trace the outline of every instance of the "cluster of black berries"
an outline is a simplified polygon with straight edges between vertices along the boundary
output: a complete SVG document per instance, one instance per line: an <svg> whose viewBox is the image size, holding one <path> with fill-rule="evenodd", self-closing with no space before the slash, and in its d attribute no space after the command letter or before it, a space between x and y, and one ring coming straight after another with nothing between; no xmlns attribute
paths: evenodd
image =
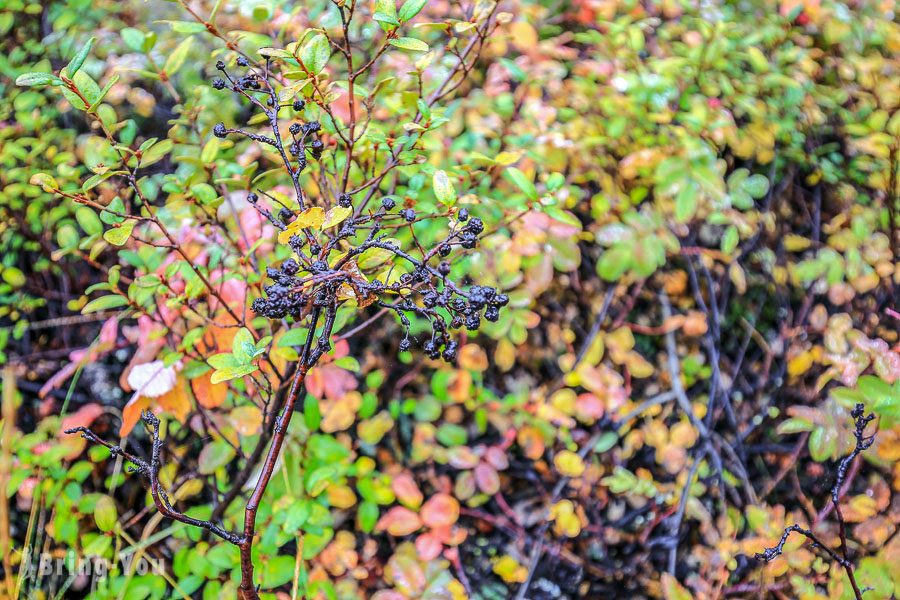
<svg viewBox="0 0 900 600"><path fill-rule="evenodd" d="M226 79L219 77L213 78L212 87L218 91L229 87L232 91L241 94L267 112L271 126L277 127L278 109L268 111L254 93L259 92L265 94L266 106L282 108L288 105L280 105L274 89L267 79L252 68L243 56L237 59L237 66L248 68L243 76L235 78L229 74L224 61L218 60L215 68L222 73ZM314 160L320 160L325 146L323 141L317 135L322 126L317 120L303 123L292 123L289 128L292 140L287 149L297 162L298 167L296 173L302 172L307 167L307 151ZM272 138L256 134L240 129L229 129L221 122L213 127L213 134L219 138L225 138L232 132L283 149L278 135ZM303 99L295 99L290 105L296 112L304 111L306 104Z"/></svg>
<svg viewBox="0 0 900 600"><path fill-rule="evenodd" d="M402 352L411 348L411 316L428 321L432 333L420 342L424 352L429 358L453 361L457 357L459 343L452 334L453 329L478 330L482 320L497 321L501 307L509 302L508 297L491 287L475 285L465 291L449 279L451 264L446 259L455 247L475 248L484 228L483 222L463 207L456 215L458 223L430 252L422 250L421 258L405 252L391 240L387 231L417 220L416 209L406 206L394 212L398 201L389 196L382 198L378 210L365 210L365 202L334 231L325 235L311 229L300 229L287 240L296 257L285 260L278 268L268 268L266 274L272 283L263 287L265 296L252 301L253 312L271 319L304 319L314 307L331 310L352 290L360 306L376 305L394 311L406 332L398 346ZM247 69L243 77L233 78L221 60L215 65L224 77L213 80L214 89L228 88L249 100L268 116L271 137L219 124L214 125L213 134L221 139L235 133L279 149L292 178L300 207L305 208L298 177L306 166L307 156L318 160L325 146L319 136L322 127L318 121L294 122L288 128L290 139L282 143L278 120L279 104L277 91L264 74L256 71L243 57L236 64ZM373 248L390 251L398 262L407 262L409 271L388 283L361 275L353 260L365 251ZM295 218L295 212L264 190L258 190L281 207L274 213L260 204L258 194L250 192L247 201L277 229L284 232ZM339 193L335 204L345 209L353 209L353 197L347 193ZM305 110L305 101L296 98L289 106L297 112ZM266 94L265 104L260 99L260 94Z"/></svg>
<svg viewBox="0 0 900 600"><path fill-rule="evenodd" d="M463 248L472 249L477 245L478 236L483 232L484 228L482 220L476 217L469 220L459 233L460 244Z"/></svg>
<svg viewBox="0 0 900 600"><path fill-rule="evenodd" d="M266 298L256 298L252 304L252 311L272 319L282 319L288 316L298 319L303 317L304 309L309 305L310 299L306 294L296 291L298 281L296 276L300 269L299 264L293 259L286 259L279 269L267 268L267 276L273 280L272 284L264 287Z"/></svg>
<svg viewBox="0 0 900 600"><path fill-rule="evenodd" d="M267 275L274 282L264 288L266 297L254 300L252 307L255 312L272 319L281 319L288 316L298 319L305 315L310 305L327 305L335 299L342 288L351 287L362 305L375 303L396 313L406 333L398 346L401 351L410 350L411 315L425 319L430 325L431 333L422 343L423 352L432 359L456 360L459 345L451 331L463 328L471 332L480 328L483 319L497 321L501 308L509 303L509 297L492 287L476 285L464 291L448 279L451 269L450 262L441 260L435 267L426 259L419 259L405 252L380 234L381 220L387 216L383 209L374 214L348 219L334 238L322 245L311 240L308 247L300 236L291 237L291 245L301 260L288 259L277 269L268 269ZM386 284L376 278L371 281L353 276L352 272L342 269L348 260L370 248L378 248L390 251L413 266L411 271L400 276L399 280ZM438 246L440 256L447 256L454 244L464 245L463 234L482 230L483 226L478 219L471 219L477 224L452 233ZM327 259L332 250L338 250L338 241L353 238L358 227L367 223L369 231L365 240L351 243L351 249L335 261ZM338 197L338 206L351 207L352 199L346 193ZM384 301L385 292L401 299L395 302ZM286 211L286 216L293 217L292 211Z"/></svg>

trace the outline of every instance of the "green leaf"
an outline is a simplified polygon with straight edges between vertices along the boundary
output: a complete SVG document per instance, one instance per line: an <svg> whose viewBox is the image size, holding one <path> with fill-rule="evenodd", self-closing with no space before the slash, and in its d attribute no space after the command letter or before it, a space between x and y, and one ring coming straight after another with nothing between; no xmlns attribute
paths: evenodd
<svg viewBox="0 0 900 600"><path fill-rule="evenodd" d="M339 473L337 465L330 464L320 467L309 473L306 479L305 486L307 493L313 497L317 496L323 492L337 477Z"/></svg>
<svg viewBox="0 0 900 600"><path fill-rule="evenodd" d="M120 78L120 75L113 75L107 82L103 88L100 91L99 95L92 102L88 110L90 112L95 111L115 83L117 83Z"/></svg>
<svg viewBox="0 0 900 600"><path fill-rule="evenodd" d="M26 278L23 272L16 267L10 266L2 269L2 279L7 283L14 288L22 287L26 282Z"/></svg>
<svg viewBox="0 0 900 600"><path fill-rule="evenodd" d="M109 243L115 246L121 246L125 244L130 237L135 224L135 220L126 220L117 227L112 228L108 230L103 234L103 238Z"/></svg>
<svg viewBox="0 0 900 600"><path fill-rule="evenodd" d="M261 585L262 589L270 589L279 587L291 581L294 575L295 563L294 557L281 555L270 558L262 562L259 568Z"/></svg>
<svg viewBox="0 0 900 600"><path fill-rule="evenodd" d="M809 431L811 431L814 427L812 423L806 420L794 417L784 421L777 426L776 431L780 434L791 434Z"/></svg>
<svg viewBox="0 0 900 600"><path fill-rule="evenodd" d="M808 440L808 445L811 457L817 462L821 462L833 457L836 449L836 441L827 428L820 427L812 430Z"/></svg>
<svg viewBox="0 0 900 600"><path fill-rule="evenodd" d="M900 385L896 384L892 386L878 377L869 375L858 378L858 390L865 398L867 406L882 418L900 419ZM883 428L886 423L882 423Z"/></svg>
<svg viewBox="0 0 900 600"><path fill-rule="evenodd" d="M859 377L857 384L858 389L868 401L874 403L879 402L896 394L896 393L888 383L878 377L870 375Z"/></svg>
<svg viewBox="0 0 900 600"><path fill-rule="evenodd" d="M218 198L218 193L210 184L201 182L195 184L190 187L191 194L203 204L210 204Z"/></svg>
<svg viewBox="0 0 900 600"><path fill-rule="evenodd" d="M374 8L373 19L378 22L381 27L384 31L389 31L395 28L400 24L397 18L397 12L395 0L376 0Z"/></svg>
<svg viewBox="0 0 900 600"><path fill-rule="evenodd" d="M416 16L424 7L427 3L427 0L406 0L400 8L398 16L401 21L408 21Z"/></svg>
<svg viewBox="0 0 900 600"><path fill-rule="evenodd" d="M198 471L202 474L211 474L221 467L225 466L234 458L235 454L234 449L226 442L222 440L217 440L205 446L201 451L198 460Z"/></svg>
<svg viewBox="0 0 900 600"><path fill-rule="evenodd" d="M100 97L101 90L98 84L83 70L79 70L75 75L71 77L71 85L77 92L72 89L68 86L62 88L62 93L72 106L78 110L87 111L92 104Z"/></svg>
<svg viewBox="0 0 900 600"><path fill-rule="evenodd" d="M70 77L74 76L77 73L84 63L89 54L96 37L91 37L74 56L66 68L66 74Z"/></svg>
<svg viewBox="0 0 900 600"><path fill-rule="evenodd" d="M436 435L437 439L445 446L450 447L466 445L468 439L468 435L466 429L462 426L451 423L443 423L438 429Z"/></svg>
<svg viewBox="0 0 900 600"><path fill-rule="evenodd" d="M628 249L622 246L616 246L604 252L601 256L597 264L597 272L605 281L616 281L623 275L628 268L631 262Z"/></svg>
<svg viewBox="0 0 900 600"><path fill-rule="evenodd" d="M94 235L102 233L103 229L103 225L100 219L94 210L85 206L81 206L76 209L75 214L76 219L83 231L89 235Z"/></svg>
<svg viewBox="0 0 900 600"><path fill-rule="evenodd" d="M755 174L748 177L742 184L742 189L749 194L752 198L759 199L763 197L767 193L769 186L768 178L760 174Z"/></svg>
<svg viewBox="0 0 900 600"><path fill-rule="evenodd" d="M627 469L619 466L615 467L612 475L602 478L601 483L609 488L610 491L616 494L621 494L632 490L638 482L637 477Z"/></svg>
<svg viewBox="0 0 900 600"><path fill-rule="evenodd" d="M120 35L128 48L136 52L144 52L145 34L136 28L127 27L120 30Z"/></svg>
<svg viewBox="0 0 900 600"><path fill-rule="evenodd" d="M381 12L377 12L373 14L373 19L381 25L383 30L388 30L393 29L400 26L400 21L395 17Z"/></svg>
<svg viewBox="0 0 900 600"><path fill-rule="evenodd" d="M125 208L124 204L120 197L116 196L100 214L100 219L105 223L111 225L123 222L125 218L114 213L123 213L124 215Z"/></svg>
<svg viewBox="0 0 900 600"><path fill-rule="evenodd" d="M204 33L207 31L206 26L202 23L194 21L178 21L164 20L160 23L167 23L175 33L187 34Z"/></svg>
<svg viewBox="0 0 900 600"><path fill-rule="evenodd" d="M207 359L207 363L215 369L223 369L240 366L237 360L231 353L224 352L226 353L219 353L211 356Z"/></svg>
<svg viewBox="0 0 900 600"><path fill-rule="evenodd" d="M64 85L63 80L53 74L47 73L27 73L17 77L16 81L16 85L21 86L44 86L48 85L55 86L59 86Z"/></svg>
<svg viewBox="0 0 900 600"><path fill-rule="evenodd" d="M532 200L537 200L539 196L533 183L522 171L515 167L508 167L503 173L504 178L514 184Z"/></svg>
<svg viewBox="0 0 900 600"><path fill-rule="evenodd" d="M48 174L44 173L36 173L31 176L29 182L30 184L39 186L46 192L52 192L60 187L55 179L55 178Z"/></svg>
<svg viewBox="0 0 900 600"><path fill-rule="evenodd" d="M722 252L729 254L735 250L739 242L739 236L736 226L730 225L724 232L720 245Z"/></svg>
<svg viewBox="0 0 900 600"><path fill-rule="evenodd" d="M433 176L433 186L436 198L442 203L446 205L452 205L457 198L457 194L445 171L441 170L436 170Z"/></svg>
<svg viewBox="0 0 900 600"><path fill-rule="evenodd" d="M95 187L107 179L113 176L125 173L125 171L112 170L102 173L93 175L82 184L82 191L85 192Z"/></svg>
<svg viewBox="0 0 900 600"><path fill-rule="evenodd" d="M168 57L164 65L163 70L168 76L171 76L177 72L184 63L191 46L193 38L189 37L182 41Z"/></svg>
<svg viewBox="0 0 900 600"><path fill-rule="evenodd" d="M308 429L315 432L318 429L321 422L321 413L319 408L318 401L315 397L308 393L304 398L303 412L304 414L304 421Z"/></svg>
<svg viewBox="0 0 900 600"><path fill-rule="evenodd" d="M233 355L240 365L248 364L255 357L257 349L252 336L249 330L245 328L240 328L233 339L232 350Z"/></svg>
<svg viewBox="0 0 900 600"><path fill-rule="evenodd" d="M596 453L602 453L609 450L618 442L619 438L618 434L613 431L607 431L598 438L593 450Z"/></svg>
<svg viewBox="0 0 900 600"><path fill-rule="evenodd" d="M691 182L685 182L683 186L676 195L675 204L675 220L680 223L685 223L696 213L697 207L698 191L696 185Z"/></svg>
<svg viewBox="0 0 900 600"><path fill-rule="evenodd" d="M87 314L104 311L111 309L120 307L128 304L128 300L124 297L119 295L110 295L94 299L86 304L82 309L82 314Z"/></svg>
<svg viewBox="0 0 900 600"><path fill-rule="evenodd" d="M373 502L365 501L359 505L358 512L359 528L366 533L370 533L374 528L379 516L379 509L377 504Z"/></svg>
<svg viewBox="0 0 900 600"><path fill-rule="evenodd" d="M289 58L293 58L293 55L289 52L283 49L271 47L264 47L257 50L260 55L265 57L282 58L288 59Z"/></svg>
<svg viewBox="0 0 900 600"><path fill-rule="evenodd" d="M330 50L328 42L323 34L317 34L304 44L300 52L300 59L303 65L310 73L315 74L320 73L327 63L330 57Z"/></svg>
<svg viewBox="0 0 900 600"><path fill-rule="evenodd" d="M146 149L144 149L142 144L142 155L140 161L141 167L146 167L155 163L162 159L173 147L175 143L171 140L167 139L160 142L155 143L151 145Z"/></svg>
<svg viewBox="0 0 900 600"><path fill-rule="evenodd" d="M307 338L307 330L303 328L294 328L284 333L278 340L278 347L293 347L302 346L305 342Z"/></svg>
<svg viewBox="0 0 900 600"><path fill-rule="evenodd" d="M94 516L96 524L99 530L104 532L108 532L114 529L118 519L117 509L114 500L108 496L104 495L98 498L94 508Z"/></svg>
<svg viewBox="0 0 900 600"><path fill-rule="evenodd" d="M259 368L254 365L240 365L233 367L229 367L217 370L211 375L211 382L214 384L245 376L254 372Z"/></svg>
<svg viewBox="0 0 900 600"><path fill-rule="evenodd" d="M429 50L429 46L423 41L409 37L399 37L401 38L392 39L388 42L394 46L406 50L418 52L426 52Z"/></svg>

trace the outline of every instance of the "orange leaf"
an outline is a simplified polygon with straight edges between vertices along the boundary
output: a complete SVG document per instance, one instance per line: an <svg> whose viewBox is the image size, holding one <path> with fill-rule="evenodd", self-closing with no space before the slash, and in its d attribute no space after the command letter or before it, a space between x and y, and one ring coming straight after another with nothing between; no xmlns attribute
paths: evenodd
<svg viewBox="0 0 900 600"><path fill-rule="evenodd" d="M439 539L434 535L430 533L419 535L415 542L415 546L420 558L425 561L430 561L438 557L443 549L443 545Z"/></svg>
<svg viewBox="0 0 900 600"><path fill-rule="evenodd" d="M227 396L228 387L226 383L222 382L215 384L211 382L212 371L191 380L191 386L198 404L205 408L215 408L223 404Z"/></svg>
<svg viewBox="0 0 900 600"><path fill-rule="evenodd" d="M458 520L460 508L458 501L454 497L447 494L440 493L429 498L422 507L420 514L423 522L430 527L438 528L439 527L452 525Z"/></svg>
<svg viewBox="0 0 900 600"><path fill-rule="evenodd" d="M422 493L411 476L405 473L398 476L394 477L391 483L391 487L399 501L406 506L413 508L417 508L421 505L424 498Z"/></svg>
<svg viewBox="0 0 900 600"><path fill-rule="evenodd" d="M140 418L141 412L149 407L150 399L139 396L133 396L123 409L122 418L123 421L120 430L119 435L123 437L128 435L134 427Z"/></svg>
<svg viewBox="0 0 900 600"><path fill-rule="evenodd" d="M184 379L179 376L174 387L157 399L157 403L162 409L176 417L179 421L183 423L191 408L190 400L186 392Z"/></svg>
<svg viewBox="0 0 900 600"><path fill-rule="evenodd" d="M386 530L390 535L398 537L408 535L417 531L421 528L422 524L420 517L416 513L409 509L404 507L396 506L391 509L379 519L375 529L381 531Z"/></svg>

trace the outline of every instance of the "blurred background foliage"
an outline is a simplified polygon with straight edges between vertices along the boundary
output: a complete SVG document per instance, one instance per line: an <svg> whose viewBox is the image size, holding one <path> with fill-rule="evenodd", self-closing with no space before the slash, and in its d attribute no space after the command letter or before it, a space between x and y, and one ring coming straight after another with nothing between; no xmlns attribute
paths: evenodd
<svg viewBox="0 0 900 600"><path fill-rule="evenodd" d="M451 366L397 350L397 324L354 309L341 313L339 335L352 331L318 372L263 506L258 550L262 590L270 597L415 599L502 598L851 598L844 570L798 540L768 566L751 558L798 521L833 542L838 534L827 500L835 462L852 448L850 409L859 400L878 416L876 446L855 462L842 499L861 585L872 599L900 596L900 283L898 217L900 130L900 31L894 2L811 0L712 2L581 0L563 2L501 1L497 27L468 78L434 113L414 159L378 191L424 214L466 208L486 222L483 244L453 266L455 273L503 290L512 300L498 320L468 338ZM145 159L146 189L188 245L252 291L287 254L245 207L250 180L287 191L285 174L268 170L258 145L214 139L212 125L247 121L247 109L211 90L212 62L302 40L307 29L341 27L334 6L271 0L208 2L7 0L0 9L0 341L4 370L2 463L5 590L25 597L210 598L234 596L237 550L158 516L145 490L102 450L60 433L65 426L86 425L146 442L146 434L128 426L128 371L154 358L171 363L231 343L231 336L188 317L203 292L188 272L177 290L161 283L169 261L153 247L108 235L110 221L33 183L36 172L52 177L57 189L90 189L104 206L121 200L103 178L110 151L93 123L52 89L15 86L17 75L61 70L91 36L96 38L78 84L96 91L114 80L97 112L127 146L158 138L153 159ZM189 515L210 516L264 421L247 381L213 385L202 359L193 361L179 374L178 392L138 400L164 417L171 456L161 476ZM370 125L360 152L376 157L385 144L416 133L416 84L441 81L450 58L394 50L361 86ZM60 556L146 556L166 562L164 577L120 568L93 588L85 577L23 575L28 550ZM436 48L446 31L462 38L491 3L431 0L416 19L413 33ZM331 64L328 98L338 120L348 113L345 74ZM273 329L272 354L285 364L296 357L294 333ZM151 307L183 319L166 331L155 329L134 308ZM439 239L447 219L416 222L419 239ZM355 32L362 40L378 37L380 24L371 18ZM433 183L439 170L453 186L451 201ZM88 303L122 284L121 301ZM386 2L359 2L365 14L388 10ZM217 516L240 525L238 506ZM260 233L241 241L238 221ZM306 185L324 194L314 169Z"/></svg>

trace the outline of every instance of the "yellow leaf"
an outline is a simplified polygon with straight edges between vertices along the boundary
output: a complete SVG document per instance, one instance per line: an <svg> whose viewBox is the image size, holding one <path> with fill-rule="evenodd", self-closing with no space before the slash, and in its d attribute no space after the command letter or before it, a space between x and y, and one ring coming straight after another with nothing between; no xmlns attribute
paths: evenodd
<svg viewBox="0 0 900 600"><path fill-rule="evenodd" d="M784 246L787 251L793 252L805 250L811 246L811 240L802 236L795 234L786 234L783 239Z"/></svg>
<svg viewBox="0 0 900 600"><path fill-rule="evenodd" d="M501 338L498 342L494 355L494 361L498 368L503 372L507 372L514 366L516 357L516 348L510 341L505 338Z"/></svg>
<svg viewBox="0 0 900 600"><path fill-rule="evenodd" d="M341 223L349 217L352 213L353 209L349 207L335 206L328 210L324 218L323 228L329 228Z"/></svg>
<svg viewBox="0 0 900 600"><path fill-rule="evenodd" d="M298 224L302 228L307 227L315 229L321 228L325 218L325 211L320 207L310 207L299 214L293 224Z"/></svg>
<svg viewBox="0 0 900 600"><path fill-rule="evenodd" d="M631 351L626 355L625 362L632 376L638 378L645 378L651 376L655 371L653 365L636 352Z"/></svg>
<svg viewBox="0 0 900 600"><path fill-rule="evenodd" d="M576 512L574 504L568 500L562 500L551 507L550 512L550 517L554 522L554 530L560 535L564 535L568 537L575 537L580 533L582 524L580 519Z"/></svg>
<svg viewBox="0 0 900 600"><path fill-rule="evenodd" d="M747 288L746 275L742 268L736 263L732 263L729 267L728 273L731 280L739 294L744 294Z"/></svg>
<svg viewBox="0 0 900 600"><path fill-rule="evenodd" d="M521 152L510 152L506 151L500 153L495 157L494 161L498 164L504 166L509 166L517 162L521 158L522 154Z"/></svg>
<svg viewBox="0 0 900 600"><path fill-rule="evenodd" d="M876 515L878 511L877 502L875 498L863 494L852 497L844 506L843 511L845 519L849 522L860 523Z"/></svg>
<svg viewBox="0 0 900 600"><path fill-rule="evenodd" d="M493 565L493 572L499 576L507 583L522 583L527 580L528 570L510 555L504 555Z"/></svg>
<svg viewBox="0 0 900 600"><path fill-rule="evenodd" d="M536 30L529 23L522 21L511 23L509 27L511 40L514 45L523 50L530 50L536 46L538 42L538 36Z"/></svg>
<svg viewBox="0 0 900 600"><path fill-rule="evenodd" d="M681 448L690 448L696 443L698 435L697 431L692 424L686 421L682 421L672 426L670 430L670 438L672 443Z"/></svg>
<svg viewBox="0 0 900 600"><path fill-rule="evenodd" d="M792 376L797 376L801 375L810 369L814 364L816 357L814 350L808 350L790 359L787 365L787 373Z"/></svg>
<svg viewBox="0 0 900 600"><path fill-rule="evenodd" d="M263 421L263 417L259 407L252 405L247 405L233 409L230 415L230 419L238 434L245 436L255 435L259 430Z"/></svg>
<svg viewBox="0 0 900 600"><path fill-rule="evenodd" d="M574 414L577 401L577 396L574 390L570 388L563 388L552 395L550 401L554 408L567 415L571 415Z"/></svg>
<svg viewBox="0 0 900 600"><path fill-rule="evenodd" d="M292 236L297 235L305 228L320 229L325 219L325 211L320 207L310 207L299 214L294 221L287 226L287 228L278 235L278 242L282 244L287 244Z"/></svg>
<svg viewBox="0 0 900 600"><path fill-rule="evenodd" d="M585 466L581 458L578 454L567 450L563 450L554 457L554 463L560 473L568 477L578 477L585 471Z"/></svg>

